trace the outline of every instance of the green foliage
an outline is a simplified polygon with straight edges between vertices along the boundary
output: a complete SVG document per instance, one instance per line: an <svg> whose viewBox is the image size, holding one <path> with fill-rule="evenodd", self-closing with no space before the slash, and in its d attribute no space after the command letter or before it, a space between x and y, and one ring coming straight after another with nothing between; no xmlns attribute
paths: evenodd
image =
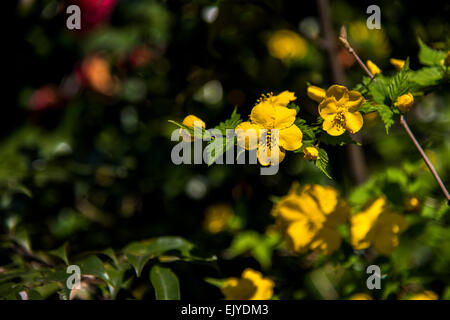
<svg viewBox="0 0 450 320"><path fill-rule="evenodd" d="M155 289L156 300L180 300L180 287L178 277L174 274L172 270L166 267L162 267L158 265L152 267L150 274L150 279L152 284Z"/></svg>
<svg viewBox="0 0 450 320"><path fill-rule="evenodd" d="M420 62L425 65L430 66L441 66L442 64L442 60L445 58L446 52L438 50L435 50L426 45L420 38L418 38L419 50L418 57Z"/></svg>
<svg viewBox="0 0 450 320"><path fill-rule="evenodd" d="M320 148L319 149L319 154L317 160L316 159L315 164L328 178L332 179L331 175L329 172L327 167L328 165L329 160L327 152L324 149Z"/></svg>

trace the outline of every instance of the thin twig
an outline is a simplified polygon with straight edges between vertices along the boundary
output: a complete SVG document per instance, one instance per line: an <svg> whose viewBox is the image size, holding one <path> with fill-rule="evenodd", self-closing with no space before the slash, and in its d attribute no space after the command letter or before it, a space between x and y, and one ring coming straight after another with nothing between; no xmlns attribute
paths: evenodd
<svg viewBox="0 0 450 320"><path fill-rule="evenodd" d="M322 43L325 50L326 50L331 68L333 81L338 84L345 85L345 76L343 66L337 58L337 45L336 36L333 30L331 22L330 11L328 0L317 0L317 5L319 13L323 38ZM359 185L367 180L368 176L368 172L366 162L361 148L354 144L350 144L346 146L349 159L350 173L355 183ZM363 141L359 132L355 134L351 134L354 140L360 143Z"/></svg>
<svg viewBox="0 0 450 320"><path fill-rule="evenodd" d="M450 195L439 175L421 146L409 127L403 115L401 115L400 119L400 123L419 152L435 179L439 185L447 200L449 207L450 205ZM345 26L342 26L341 29L339 39L344 46L355 58L358 63L373 81L376 81L375 77L359 57L355 51L351 46L348 41Z"/></svg>

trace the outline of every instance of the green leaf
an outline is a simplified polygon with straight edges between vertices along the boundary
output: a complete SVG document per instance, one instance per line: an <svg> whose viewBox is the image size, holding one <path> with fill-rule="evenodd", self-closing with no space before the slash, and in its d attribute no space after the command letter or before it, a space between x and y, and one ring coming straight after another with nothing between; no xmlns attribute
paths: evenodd
<svg viewBox="0 0 450 320"><path fill-rule="evenodd" d="M208 283L220 289L220 287L221 289L226 281L226 279L207 278L203 279Z"/></svg>
<svg viewBox="0 0 450 320"><path fill-rule="evenodd" d="M209 132L203 128L201 128L201 132L202 131L200 134L199 130L194 130L194 128L188 127L173 120L168 120L168 122L174 124L179 127L183 129L188 131L190 135L191 135L199 139L203 139L204 138L206 139L211 138Z"/></svg>
<svg viewBox="0 0 450 320"><path fill-rule="evenodd" d="M93 275L97 277L106 281L108 281L108 277L105 270L102 260L100 260L97 256L93 255L92 255L77 263L75 264L79 265L82 274L87 275Z"/></svg>
<svg viewBox="0 0 450 320"><path fill-rule="evenodd" d="M319 153L318 158L315 162L315 164L328 178L332 179L332 178L327 168L328 163L329 161L328 156L325 150L320 148L319 149Z"/></svg>
<svg viewBox="0 0 450 320"><path fill-rule="evenodd" d="M409 76L409 81L413 83L418 85L419 87L423 87L434 86L438 84L443 79L444 73L441 67L425 67L416 71L411 71L410 78Z"/></svg>
<svg viewBox="0 0 450 320"><path fill-rule="evenodd" d="M358 111L365 113L365 114L373 112L378 110L378 106L369 101L366 101Z"/></svg>
<svg viewBox="0 0 450 320"><path fill-rule="evenodd" d="M223 138L221 137L217 137L208 144L205 149L207 153L208 161L208 166L212 165L216 160L224 154L235 145L235 138L234 136L232 137Z"/></svg>
<svg viewBox="0 0 450 320"><path fill-rule="evenodd" d="M57 257L58 257L63 260L66 264L67 265L69 265L69 262L67 254L67 249L68 245L67 242L63 244L63 245L56 249L49 251L48 253Z"/></svg>
<svg viewBox="0 0 450 320"><path fill-rule="evenodd" d="M235 107L231 115L231 117L223 122L219 123L215 128L220 130L225 137L226 133L226 130L229 129L235 129L237 125L239 125L242 121L240 117L240 114L237 113L237 107Z"/></svg>
<svg viewBox="0 0 450 320"><path fill-rule="evenodd" d="M369 86L369 88L370 94L375 101L379 104L385 104L387 99L388 94L387 93L387 86L385 78L381 76L379 76L376 81L371 82Z"/></svg>
<svg viewBox="0 0 450 320"><path fill-rule="evenodd" d="M419 45L419 52L418 57L420 62L425 65L432 66L440 66L441 64L441 60L445 59L446 52L438 50L435 50L426 45L419 37L418 41Z"/></svg>
<svg viewBox="0 0 450 320"><path fill-rule="evenodd" d="M180 237L165 236L167 237L160 237L153 240L148 244L145 244L141 242L134 242L125 247L123 251L126 255L130 264L134 267L137 275L140 276L142 270L147 262L151 259L159 256L168 251L177 250L185 257L191 257L190 250L195 246L188 241Z"/></svg>
<svg viewBox="0 0 450 320"><path fill-rule="evenodd" d="M313 127L307 125L305 120L300 118L297 118L294 123L301 131L303 135L303 139L306 140L312 140L314 144L314 142L316 137L315 135L315 132Z"/></svg>
<svg viewBox="0 0 450 320"><path fill-rule="evenodd" d="M394 103L398 97L408 92L409 86L408 87L409 65L409 58L407 58L404 65L400 71L396 75L389 79L387 87L388 95L391 102Z"/></svg>
<svg viewBox="0 0 450 320"><path fill-rule="evenodd" d="M378 106L378 112L382 121L383 121L385 126L386 131L387 135L389 133L389 129L395 121L394 120L394 113L391 109L391 108L383 104Z"/></svg>
<svg viewBox="0 0 450 320"><path fill-rule="evenodd" d="M155 290L156 300L180 300L180 292L179 281L176 275L168 268L156 265L151 268L150 274L150 279L153 286Z"/></svg>

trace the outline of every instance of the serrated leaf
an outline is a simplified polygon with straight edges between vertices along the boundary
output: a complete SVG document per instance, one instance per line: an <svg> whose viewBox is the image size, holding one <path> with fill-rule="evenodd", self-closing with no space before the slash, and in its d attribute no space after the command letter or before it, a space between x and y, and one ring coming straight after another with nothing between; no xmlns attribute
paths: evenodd
<svg viewBox="0 0 450 320"><path fill-rule="evenodd" d="M239 125L242 121L240 117L240 114L237 113L237 107L235 107L231 115L231 117L223 122L219 123L215 128L221 131L224 136L226 135L226 130L235 129L237 125Z"/></svg>
<svg viewBox="0 0 450 320"><path fill-rule="evenodd" d="M319 153L318 158L315 162L315 164L328 178L332 179L331 175L328 171L327 167L329 159L328 160L328 156L325 150L320 148L319 149Z"/></svg>
<svg viewBox="0 0 450 320"><path fill-rule="evenodd" d="M415 71L411 71L410 78L409 76L409 81L421 87L433 86L438 84L443 78L444 74L442 68L436 67L425 67L423 68Z"/></svg>
<svg viewBox="0 0 450 320"><path fill-rule="evenodd" d="M382 121L383 121L385 126L386 132L388 135L389 129L394 123L394 113L389 106L387 106L383 104L382 104L378 106L378 112Z"/></svg>
<svg viewBox="0 0 450 320"><path fill-rule="evenodd" d="M396 75L389 79L387 86L387 90L390 101L392 104L396 101L398 97L408 92L409 86L408 87L409 65L409 58L407 58L404 65L400 71Z"/></svg>
<svg viewBox="0 0 450 320"><path fill-rule="evenodd" d="M301 131L303 135L303 139L306 140L310 140L315 141L315 133L314 128L308 125L307 124L305 120L300 118L297 118L294 123Z"/></svg>
<svg viewBox="0 0 450 320"><path fill-rule="evenodd" d="M211 137L208 131L203 128L201 128L201 132L200 134L199 130L194 130L194 128L188 127L173 120L168 120L168 122L174 124L182 129L187 130L190 135L195 137L199 139L203 139L203 138L208 139L212 138Z"/></svg>
<svg viewBox="0 0 450 320"><path fill-rule="evenodd" d="M426 45L419 37L418 41L419 47L419 52L418 57L420 62L425 65L432 66L440 66L442 60L445 58L446 52L438 50L435 50Z"/></svg>
<svg viewBox="0 0 450 320"><path fill-rule="evenodd" d="M205 149L207 153L207 157L208 161L207 162L208 166L212 165L216 160L227 152L230 148L234 147L235 143L235 137L231 137L223 138L217 137L209 143L206 147Z"/></svg>
<svg viewBox="0 0 450 320"><path fill-rule="evenodd" d="M173 273L171 269L156 265L151 268L150 274L150 280L155 290L155 295L157 300L180 300L180 290L178 277Z"/></svg>
<svg viewBox="0 0 450 320"><path fill-rule="evenodd" d="M370 94L375 101L379 104L385 104L388 96L386 85L386 81L384 77L380 76L381 77L378 77L376 81L371 82L369 86L369 90Z"/></svg>
<svg viewBox="0 0 450 320"><path fill-rule="evenodd" d="M222 288L224 284L227 280L225 279L207 278L205 278L204 281L220 289L221 288Z"/></svg>
<svg viewBox="0 0 450 320"><path fill-rule="evenodd" d="M377 111L378 110L377 105L376 105L369 101L366 101L358 111L361 112L365 113L365 114Z"/></svg>

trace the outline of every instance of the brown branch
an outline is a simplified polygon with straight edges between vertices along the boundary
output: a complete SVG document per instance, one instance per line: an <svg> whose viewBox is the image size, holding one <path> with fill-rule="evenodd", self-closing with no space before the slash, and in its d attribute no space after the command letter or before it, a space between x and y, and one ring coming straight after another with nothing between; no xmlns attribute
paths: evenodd
<svg viewBox="0 0 450 320"><path fill-rule="evenodd" d="M319 13L323 39L322 43L325 50L326 50L331 68L333 81L338 84L345 85L345 77L342 65L337 58L337 49L336 36L333 30L331 23L330 13L328 0L317 0L317 5ZM350 170L353 180L356 184L360 184L366 181L368 176L368 171L363 152L362 152L361 148L353 144L347 145L347 151L351 170ZM362 142L360 132L352 135L353 139L358 142Z"/></svg>
<svg viewBox="0 0 450 320"><path fill-rule="evenodd" d="M409 127L403 115L401 115L400 119L400 123L419 152L435 179L439 185L446 198L449 206L450 204L450 195L439 175L421 146ZM359 57L355 51L348 42L347 37L345 26L342 26L339 38L340 41L344 46L355 58L358 63L373 81L377 81L376 80L371 72Z"/></svg>

